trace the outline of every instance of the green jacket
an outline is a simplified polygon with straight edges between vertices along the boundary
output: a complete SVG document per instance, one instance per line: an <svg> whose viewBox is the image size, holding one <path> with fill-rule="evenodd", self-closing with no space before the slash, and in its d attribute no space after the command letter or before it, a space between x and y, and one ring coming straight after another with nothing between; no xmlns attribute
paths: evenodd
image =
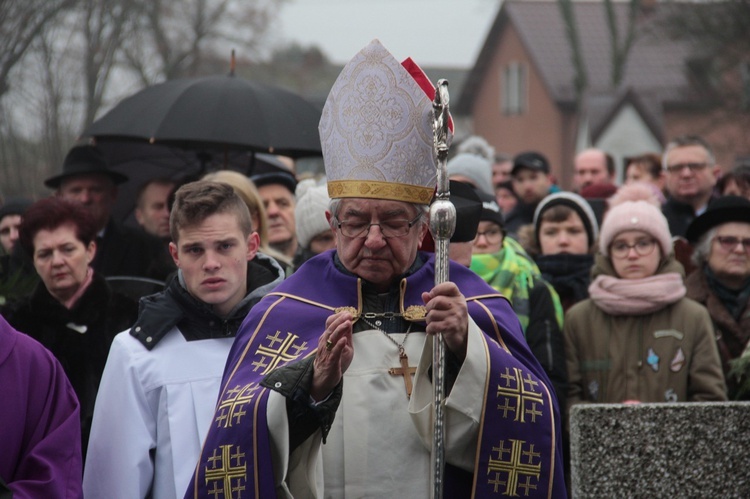
<svg viewBox="0 0 750 499"><path fill-rule="evenodd" d="M646 315L617 316L606 313L590 299L580 302L569 309L565 317L564 334L569 386L568 395L568 406L582 402L618 403L629 400L647 402L721 401L727 399L725 383L710 317L703 306L687 298L683 298L657 311ZM593 273L614 275L613 268L602 258L598 258ZM677 264L672 257L660 266L656 273L674 272Z"/></svg>

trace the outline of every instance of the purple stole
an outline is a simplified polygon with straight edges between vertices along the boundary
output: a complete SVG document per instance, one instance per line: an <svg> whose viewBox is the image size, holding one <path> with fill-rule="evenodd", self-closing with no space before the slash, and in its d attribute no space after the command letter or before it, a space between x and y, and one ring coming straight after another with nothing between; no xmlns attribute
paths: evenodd
<svg viewBox="0 0 750 499"><path fill-rule="evenodd" d="M360 310L361 302L358 278L341 273L333 263L333 250L312 258L253 308L239 330L227 362L217 407L192 481L186 493L185 498L239 499L276 497L275 482L271 462L271 445L266 418L269 391L259 384L271 370L314 354L327 317L343 306ZM485 388L484 410L479 433L479 444L474 476L451 466L446 467L445 497L494 496L565 497L558 407L549 380L527 346L518 321L507 301L470 270L452 263L450 276L467 299L470 315L484 332L490 371ZM412 305L423 305L420 293L434 286L434 254L421 253L427 263L401 282L403 310Z"/></svg>

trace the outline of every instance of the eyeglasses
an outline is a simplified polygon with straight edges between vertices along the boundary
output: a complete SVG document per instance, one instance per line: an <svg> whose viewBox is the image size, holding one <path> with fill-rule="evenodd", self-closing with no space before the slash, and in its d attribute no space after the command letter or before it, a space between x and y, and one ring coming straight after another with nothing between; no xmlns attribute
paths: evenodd
<svg viewBox="0 0 750 499"><path fill-rule="evenodd" d="M611 245L610 250L611 254L616 258L621 259L627 258L633 248L638 256L647 256L652 253L656 245L655 239L643 239L637 241L632 245L622 241L616 241Z"/></svg>
<svg viewBox="0 0 750 499"><path fill-rule="evenodd" d="M348 220L339 222L337 226L344 236L351 238L366 238L372 226L378 226L383 237L387 239L389 238L402 237L408 234L410 230L422 216L421 212L413 220L399 219L388 220L380 223L372 223L361 221L354 221Z"/></svg>
<svg viewBox="0 0 750 499"><path fill-rule="evenodd" d="M669 173L678 173L687 168L693 173L701 171L707 167L708 163L705 162L701 163L694 163L681 163L667 166L666 169Z"/></svg>
<svg viewBox="0 0 750 499"><path fill-rule="evenodd" d="M718 242L722 249L728 252L733 251L737 246L741 244L743 248L746 253L750 253L750 238L741 238L733 236L717 236L713 239Z"/></svg>
<svg viewBox="0 0 750 499"><path fill-rule="evenodd" d="M479 240L480 236L484 236L488 244L497 244L502 240L503 234L502 230L497 228L493 228L483 232L477 232L474 240L475 242Z"/></svg>

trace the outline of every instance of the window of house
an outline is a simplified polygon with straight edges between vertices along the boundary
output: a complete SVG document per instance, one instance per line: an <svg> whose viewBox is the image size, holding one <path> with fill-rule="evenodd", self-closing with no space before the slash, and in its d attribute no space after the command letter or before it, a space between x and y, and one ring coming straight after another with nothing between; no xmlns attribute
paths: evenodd
<svg viewBox="0 0 750 499"><path fill-rule="evenodd" d="M501 107L503 114L510 115L519 115L524 113L526 109L526 68L524 64L517 62L511 62L502 69L501 82Z"/></svg>

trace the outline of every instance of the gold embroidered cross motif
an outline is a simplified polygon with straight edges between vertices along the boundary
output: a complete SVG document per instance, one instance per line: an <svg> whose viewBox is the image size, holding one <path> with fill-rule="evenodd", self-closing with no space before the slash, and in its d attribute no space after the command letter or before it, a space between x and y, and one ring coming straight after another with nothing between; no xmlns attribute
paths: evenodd
<svg viewBox="0 0 750 499"><path fill-rule="evenodd" d="M505 373L501 375L501 382L497 387L497 396L499 400L497 409L502 412L504 418L508 419L508 413L512 411L514 421L525 423L528 416L532 423L536 421L536 417L544 414L540 410L544 405L544 400L541 391L536 390L540 382L534 380L528 372L524 378L521 370L517 368L513 368L513 374L506 366Z"/></svg>
<svg viewBox="0 0 750 499"><path fill-rule="evenodd" d="M401 367L397 368L390 368L388 372L391 375L403 375L407 398L410 398L413 386L411 376L416 373L416 367L409 367L408 362L408 357L403 348L400 348L399 357Z"/></svg>
<svg viewBox="0 0 750 499"><path fill-rule="evenodd" d="M215 420L218 428L227 428L232 427L233 423L239 424L243 416L248 415L244 407L252 401L259 386L255 383L250 383L243 386L237 386L226 392L217 409Z"/></svg>
<svg viewBox="0 0 750 499"><path fill-rule="evenodd" d="M223 445L218 449L214 449L212 457L208 459L209 466L205 467L205 482L207 486L211 483L211 488L208 489L208 493L215 499L241 497L241 492L245 490L245 486L247 467L245 460L245 454L241 452L239 445L233 453L232 451L233 445Z"/></svg>
<svg viewBox="0 0 750 499"><path fill-rule="evenodd" d="M494 492L498 494L500 486L505 487L503 494L509 496L519 496L519 489L523 489L523 496L529 496L531 489L536 491L541 469L541 454L534 451L534 444L530 444L524 449L525 441L510 439L510 448L505 447L505 441L501 440L499 446L492 449L497 454L495 459L490 453L487 475L492 475L487 484L494 485Z"/></svg>
<svg viewBox="0 0 750 499"><path fill-rule="evenodd" d="M253 370L257 371L261 369L261 375L268 374L280 364L289 362L298 358L307 347L307 342L295 343L299 336L288 332L285 338L281 338L281 332L277 331L273 336L269 335L266 336L267 344L263 344L259 346L255 353L256 359L252 362Z"/></svg>

